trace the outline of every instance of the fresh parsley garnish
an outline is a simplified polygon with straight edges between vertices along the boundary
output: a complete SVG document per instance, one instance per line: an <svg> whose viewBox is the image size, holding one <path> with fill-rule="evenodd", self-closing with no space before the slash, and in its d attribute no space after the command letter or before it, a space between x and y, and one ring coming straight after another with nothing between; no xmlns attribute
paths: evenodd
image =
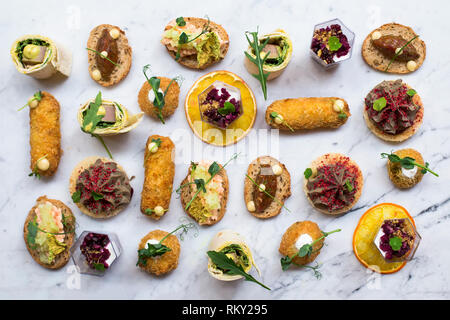
<svg viewBox="0 0 450 320"><path fill-rule="evenodd" d="M197 189L202 190L205 194L206 192L205 181L202 179L195 179L194 182L197 188Z"/></svg>
<svg viewBox="0 0 450 320"><path fill-rule="evenodd" d="M340 42L339 38L335 36L331 36L328 40L328 46L331 52L336 51L337 51L342 47L342 43Z"/></svg>
<svg viewBox="0 0 450 320"><path fill-rule="evenodd" d="M379 112L380 111L387 106L387 101L385 97L380 97L382 98L376 99L373 103L373 109Z"/></svg>
<svg viewBox="0 0 450 320"><path fill-rule="evenodd" d="M380 153L382 158L387 158L393 163L398 163L404 168L408 170L413 169L415 165L416 166L422 169L422 173L430 172L431 173L437 177L439 177L439 175L430 169L429 170L429 165L427 162L425 166L424 166L416 162L414 158L408 157L401 158L397 155L391 152L391 154L384 153Z"/></svg>
<svg viewBox="0 0 450 320"><path fill-rule="evenodd" d="M254 32L245 31L245 35L247 40L254 53L255 57L251 55L246 51L244 51L245 55L251 62L255 64L258 69L258 74L251 74L258 80L259 80L264 97L265 100L267 100L267 79L270 73L271 72L264 73L263 66L270 53L271 52L267 52L265 56L261 59L261 53L267 44L270 39L269 38L265 39L261 44L258 37L258 30ZM249 36L251 36L253 40L250 40Z"/></svg>
<svg viewBox="0 0 450 320"><path fill-rule="evenodd" d="M98 112L99 109L102 104L102 96L100 91L96 97L94 102L90 103L87 109L83 119L83 123L81 129L83 132L88 133L92 136L96 138L100 141L107 152L110 158L113 159L113 157L105 143L103 139L100 135L94 133L97 126L101 121L105 115L99 115Z"/></svg>
<svg viewBox="0 0 450 320"><path fill-rule="evenodd" d="M177 25L182 27L186 25L186 23L183 17L178 17L176 20Z"/></svg>
<svg viewBox="0 0 450 320"><path fill-rule="evenodd" d="M288 256L283 257L280 261L281 265L283 271L286 271L293 264L294 264L300 267L309 268L313 270L317 278L320 278L321 274L317 270L319 266L314 267L310 266L299 265L294 262L293 259L297 257L303 257L310 256L313 252L313 246L317 243L331 234L342 231L340 230L342 229L338 229L328 232L322 232L323 235L319 238L313 241L311 242L313 243L303 245L297 252L297 253L290 257Z"/></svg>
<svg viewBox="0 0 450 320"><path fill-rule="evenodd" d="M226 256L226 254L222 252L208 251L207 254L210 259L214 265L221 269L226 270L226 275L237 275L244 276L245 280L250 281L256 283L266 289L271 291L271 289L255 279L254 277L247 273L243 270L242 266L236 264L233 260Z"/></svg>
<svg viewBox="0 0 450 320"><path fill-rule="evenodd" d="M226 101L223 108L220 108L216 111L222 115L226 115L236 112L234 104L228 101Z"/></svg>

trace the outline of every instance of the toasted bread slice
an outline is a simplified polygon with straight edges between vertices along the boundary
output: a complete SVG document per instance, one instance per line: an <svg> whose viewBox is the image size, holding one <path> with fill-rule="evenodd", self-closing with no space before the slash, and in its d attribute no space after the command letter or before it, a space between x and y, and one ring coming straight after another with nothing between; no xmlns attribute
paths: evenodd
<svg viewBox="0 0 450 320"><path fill-rule="evenodd" d="M352 203L338 210L331 212L326 209L316 207L311 200L308 195L307 182L308 181L305 177L303 187L306 196L311 205L317 210L325 214L330 215L340 215L345 213L351 209L355 205L359 199L361 195L364 183L363 176L361 171L359 167L354 161L342 154L338 153L330 153L321 156L315 160L310 164L310 168L314 170L323 165L333 164L338 162L345 161L348 165L353 166L357 168L357 175L356 180L358 187L354 196L354 199Z"/></svg>
<svg viewBox="0 0 450 320"><path fill-rule="evenodd" d="M388 134L384 132L380 129L370 120L367 111L364 105L363 116L368 127L372 132L374 134L379 138L385 141L394 142L402 142L406 140L415 134L421 125L423 121L424 111L423 104L420 96L416 93L413 97L413 102L417 105L421 107L416 114L416 117L412 126L408 128L402 132L398 134L392 135L394 134ZM410 86L406 84L408 88L412 88Z"/></svg>
<svg viewBox="0 0 450 320"><path fill-rule="evenodd" d="M200 66L197 60L197 55L195 54L181 57L176 61L189 68L194 69L199 69L203 70L218 62L222 60L225 55L227 54L229 46L229 37L225 29L220 25L212 21L209 21L209 25L212 30L218 34L220 39L221 39L225 42L221 49L220 59L216 60L210 59L210 61ZM207 24L208 20L203 18L189 17L185 17L184 19L188 25L190 23L196 27L201 28ZM171 56L175 59L177 51L170 50L167 45L166 48ZM168 30L176 23L174 19L165 27L164 31Z"/></svg>
<svg viewBox="0 0 450 320"><path fill-rule="evenodd" d="M275 194L270 194L277 200L272 200L271 204L262 212L251 211L247 209L252 215L258 218L265 219L276 216L281 212L284 202L291 194L291 180L289 172L283 164L273 157L267 156L262 156L251 162L248 168L247 173L248 176L255 181L256 177L260 174L261 166L263 164L268 164L271 166L278 165L282 170L281 174L277 175L277 189ZM244 199L246 204L254 200L254 191L257 186L249 179L245 176L244 187Z"/></svg>
<svg viewBox="0 0 450 320"><path fill-rule="evenodd" d="M76 190L76 185L79 175L86 169L97 161L97 159L101 159L104 162L114 162L117 164L117 168L126 174L125 170L118 163L113 160L105 158L93 156L87 158L83 160L74 168L70 177L69 184L69 191L71 196ZM118 208L109 214L104 213L96 214L88 210L88 208L84 206L81 202L76 203L76 204L82 213L94 218L102 219L106 219L115 216L121 212L125 207Z"/></svg>
<svg viewBox="0 0 450 320"><path fill-rule="evenodd" d="M226 211L227 202L228 198L229 187L229 183L226 171L219 163L221 169L217 175L221 175L222 179L223 194L220 200L220 209L214 210L212 216L208 218L203 222L199 222L195 217L190 214L189 209L185 210L186 206L192 198L192 195L190 186L186 186L181 189L181 195L180 197L183 208L188 215L195 220L201 225L213 225L219 222L223 217ZM184 180L182 181L181 185L186 185L189 181L189 176L192 170L192 165L188 169L188 174Z"/></svg>
<svg viewBox="0 0 450 320"><path fill-rule="evenodd" d="M420 56L418 59L414 60L417 64L416 69L412 71L407 68L407 62L394 60L386 72L386 69L391 61L391 59L383 55L372 43L372 34L376 31L380 32L382 36L385 35L391 35L402 36L405 40L409 41L417 35L412 28L396 23L389 23L381 26L370 33L365 39L362 46L362 57L368 65L377 70L384 72L398 74L408 74L420 68L426 57L426 44L419 38L414 39L411 44L417 51Z"/></svg>
<svg viewBox="0 0 450 320"><path fill-rule="evenodd" d="M28 251L32 257L37 263L46 268L51 269L58 269L66 265L69 260L70 256L70 249L73 244L75 235L75 218L71 210L62 202L58 200L49 199L45 196L41 196L36 200L36 204L30 211L25 221L23 230L24 236L24 240ZM39 204L45 202L49 202L60 209L64 218L65 225L64 226L64 232L66 232L64 239L64 242L67 246L65 250L57 255L51 264L43 263L39 258L39 253L29 245L28 238L29 233L28 226L30 222L33 222L36 216L35 210Z"/></svg>
<svg viewBox="0 0 450 320"><path fill-rule="evenodd" d="M91 31L87 44L87 48L96 50L98 41L100 38L104 29L110 31L113 29L119 30L120 34L116 40L118 49L118 61L114 61L119 65L114 68L108 81L102 80L96 80L93 74L93 70L98 70L96 60L97 53L89 50L88 51L89 72L92 79L104 87L108 87L116 84L123 80L127 75L131 67L132 61L132 50L128 43L128 40L123 30L116 26L107 24L103 24L96 27Z"/></svg>

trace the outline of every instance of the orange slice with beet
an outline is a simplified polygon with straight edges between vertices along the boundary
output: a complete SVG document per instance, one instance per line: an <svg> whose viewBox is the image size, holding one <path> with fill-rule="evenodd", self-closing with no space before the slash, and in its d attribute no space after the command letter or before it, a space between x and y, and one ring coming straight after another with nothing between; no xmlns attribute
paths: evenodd
<svg viewBox="0 0 450 320"><path fill-rule="evenodd" d="M373 241L384 220L389 219L395 219L408 218L415 227L415 221L405 208L396 204L388 203L381 203L371 208L362 215L354 232L353 239L353 250L356 257L362 265L376 272L383 274L388 274L397 272L405 266L407 262L386 262L381 254L375 245Z"/></svg>
<svg viewBox="0 0 450 320"><path fill-rule="evenodd" d="M255 96L247 84L238 76L231 72L222 70L208 73L199 78L193 85L188 92L185 101L185 113L188 123L195 135L205 142L217 146L225 146L236 143L245 137L249 133L253 126L256 117L257 109ZM206 122L202 121L200 111L198 97L203 91L216 81L220 81L239 89L240 90L243 112L241 116L229 125L226 129L222 129Z"/></svg>

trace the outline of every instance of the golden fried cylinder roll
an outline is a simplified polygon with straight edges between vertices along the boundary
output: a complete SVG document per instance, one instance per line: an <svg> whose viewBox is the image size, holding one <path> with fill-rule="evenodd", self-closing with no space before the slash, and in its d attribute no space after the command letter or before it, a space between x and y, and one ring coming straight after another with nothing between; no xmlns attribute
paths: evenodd
<svg viewBox="0 0 450 320"><path fill-rule="evenodd" d="M146 215L158 221L169 208L172 192L175 169L174 158L175 146L171 139L167 137L157 135L153 135L148 138L146 146L144 159L145 175L144 183L141 198L141 212ZM149 145L151 150L149 150Z"/></svg>
<svg viewBox="0 0 450 320"><path fill-rule="evenodd" d="M62 152L61 145L60 120L60 106L57 100L49 92L42 92L42 99L35 108L30 108L30 148L31 162L30 167L33 173L43 176L52 176L57 170ZM45 168L46 164L39 166L37 161L42 161L47 158L49 166L47 170L41 170L40 167Z"/></svg>
<svg viewBox="0 0 450 320"><path fill-rule="evenodd" d="M285 99L275 101L267 108L265 118L267 123L273 128L284 130L289 130L293 131L298 130L326 128L337 128L343 125L351 114L347 102L343 99L335 97L312 97L308 98Z"/></svg>

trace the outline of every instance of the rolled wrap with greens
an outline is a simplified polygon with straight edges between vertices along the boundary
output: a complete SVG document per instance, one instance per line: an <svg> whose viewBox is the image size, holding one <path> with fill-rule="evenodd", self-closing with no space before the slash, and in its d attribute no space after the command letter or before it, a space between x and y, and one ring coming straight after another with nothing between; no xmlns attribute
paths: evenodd
<svg viewBox="0 0 450 320"><path fill-rule="evenodd" d="M259 274L261 273L254 262L251 251L240 234L231 230L224 230L217 233L212 239L207 250L212 251L221 252L231 259L247 273L252 269L253 265ZM210 258L208 260L208 271L213 278L224 281L232 281L244 278L240 275L227 275L225 270L220 269L214 264Z"/></svg>
<svg viewBox="0 0 450 320"><path fill-rule="evenodd" d="M271 80L281 75L284 70L290 62L292 55L292 42L288 34L283 29L278 29L273 32L259 37L260 44L269 39L268 42L262 50L261 54L261 58L263 58L269 53L268 57L263 65L263 69L264 73L270 72L267 80ZM247 70L250 74L258 74L258 67L246 57L245 58L244 63ZM249 46L247 53L254 57L255 57L254 49Z"/></svg>
<svg viewBox="0 0 450 320"><path fill-rule="evenodd" d="M50 77L58 72L67 77L71 74L72 56L66 49L49 38L39 35L24 35L16 40L11 47L10 54L17 70L21 73L37 79L45 79Z"/></svg>
<svg viewBox="0 0 450 320"><path fill-rule="evenodd" d="M101 136L109 136L128 132L136 127L142 119L144 113L132 114L122 105L112 100L102 99L101 107L100 105L97 115L103 115L103 117L91 133ZM83 127L83 122L91 103L95 103L95 99L91 99L81 106L78 112L77 118L81 127Z"/></svg>

